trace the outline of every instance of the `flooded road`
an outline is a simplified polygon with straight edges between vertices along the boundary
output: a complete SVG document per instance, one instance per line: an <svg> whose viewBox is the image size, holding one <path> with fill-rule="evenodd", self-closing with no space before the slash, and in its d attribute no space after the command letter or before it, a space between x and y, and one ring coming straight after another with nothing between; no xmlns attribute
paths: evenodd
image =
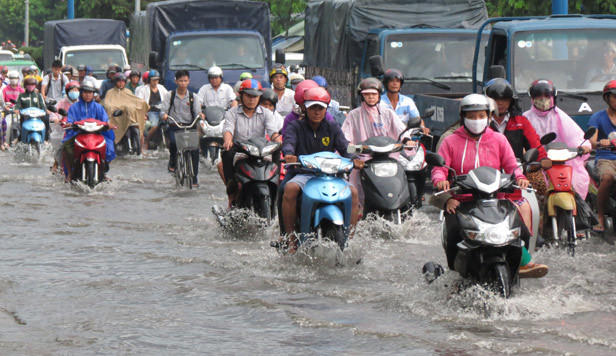
<svg viewBox="0 0 616 356"><path fill-rule="evenodd" d="M574 259L563 250L541 250L534 255L535 261L548 264L551 272L544 279L524 280L511 299L503 300L476 286L456 292L459 276L451 271L428 286L419 271L428 259L446 264L440 241L440 223L435 209L426 206L404 225L393 227L382 221L362 222L343 259L344 266L336 268L334 256L327 249L315 255L281 256L268 245L276 234L276 226L249 229L241 236L224 233L210 212L213 205L226 206L226 199L217 172L202 167L199 190L175 189L163 155L138 160L121 158L113 162L110 173L113 180L92 190L67 184L49 173L50 161L36 164L17 163L11 152L0 152L0 189L3 223L0 234L0 355L120 354L125 355L332 355L445 355L542 354L599 355L616 354L616 248L596 238L581 243Z"/></svg>

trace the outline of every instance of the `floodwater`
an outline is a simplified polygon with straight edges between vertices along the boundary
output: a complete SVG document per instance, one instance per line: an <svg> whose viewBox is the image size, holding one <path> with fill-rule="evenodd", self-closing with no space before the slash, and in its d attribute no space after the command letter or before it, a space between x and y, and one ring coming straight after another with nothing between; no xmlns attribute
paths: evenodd
<svg viewBox="0 0 616 356"><path fill-rule="evenodd" d="M36 164L16 162L13 152L0 152L0 203L4 225L0 229L0 355L206 355L491 355L499 353L529 355L616 355L616 248L596 238L581 242L574 259L563 250L542 250L533 255L536 261L548 264L551 272L543 279L523 280L510 300L504 300L476 286L459 290L460 277L450 271L429 286L424 280L420 269L428 259L446 263L440 244L440 223L435 209L426 206L401 226L392 226L382 221L363 222L342 258L343 266L336 266L336 254L326 248L310 255L282 256L268 245L276 235L276 225L245 228L234 234L223 231L210 211L213 205L226 206L226 199L217 173L202 166L199 190L177 189L166 170L165 153L141 159L120 158L113 162L109 176L114 179L93 189L67 184L49 172L49 157Z"/></svg>

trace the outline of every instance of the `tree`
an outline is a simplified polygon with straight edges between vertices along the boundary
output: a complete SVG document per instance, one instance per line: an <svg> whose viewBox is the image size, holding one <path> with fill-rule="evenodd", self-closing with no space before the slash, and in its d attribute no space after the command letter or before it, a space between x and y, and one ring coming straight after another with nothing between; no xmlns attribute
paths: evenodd
<svg viewBox="0 0 616 356"><path fill-rule="evenodd" d="M270 5L271 18L272 16L271 22L272 34L275 35L284 31L287 32L290 27L296 22L296 16L293 15L302 13L305 11L307 0L263 0Z"/></svg>

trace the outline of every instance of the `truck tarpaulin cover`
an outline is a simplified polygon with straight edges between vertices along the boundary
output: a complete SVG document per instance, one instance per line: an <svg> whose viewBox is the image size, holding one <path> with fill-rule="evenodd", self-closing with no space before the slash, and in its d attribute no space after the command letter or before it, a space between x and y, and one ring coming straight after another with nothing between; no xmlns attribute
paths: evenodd
<svg viewBox="0 0 616 356"><path fill-rule="evenodd" d="M160 55L169 34L176 32L203 30L221 30L230 29L253 30L259 32L264 38L267 50L271 54L271 43L270 14L268 5L262 2L248 1L163 1L149 4L146 11L148 20L153 22L151 37L151 51L158 51Z"/></svg>
<svg viewBox="0 0 616 356"><path fill-rule="evenodd" d="M64 46L89 45L96 44L117 44L126 47L126 26L123 21L108 19L72 19L68 20L58 20L45 22L44 29L44 44L45 42L44 64L45 68L50 68L55 56L59 54L60 48Z"/></svg>
<svg viewBox="0 0 616 356"><path fill-rule="evenodd" d="M405 28L423 26L449 28L478 28L481 23L488 18L484 0L365 0L316 0L309 2L306 9L304 61L306 65L338 69L349 69L361 56L363 42L370 29L378 28Z"/></svg>

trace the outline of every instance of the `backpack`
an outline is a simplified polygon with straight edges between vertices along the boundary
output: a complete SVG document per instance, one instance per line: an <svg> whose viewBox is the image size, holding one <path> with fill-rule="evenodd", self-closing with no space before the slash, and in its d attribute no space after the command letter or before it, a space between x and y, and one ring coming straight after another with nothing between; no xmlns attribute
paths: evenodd
<svg viewBox="0 0 616 356"><path fill-rule="evenodd" d="M188 91L189 95L190 110L191 116L191 120L194 119L195 116L193 107L194 97L192 92L190 91ZM167 114L169 115L172 108L174 104L174 100L176 95L176 90L173 90L171 93L169 109Z"/></svg>

